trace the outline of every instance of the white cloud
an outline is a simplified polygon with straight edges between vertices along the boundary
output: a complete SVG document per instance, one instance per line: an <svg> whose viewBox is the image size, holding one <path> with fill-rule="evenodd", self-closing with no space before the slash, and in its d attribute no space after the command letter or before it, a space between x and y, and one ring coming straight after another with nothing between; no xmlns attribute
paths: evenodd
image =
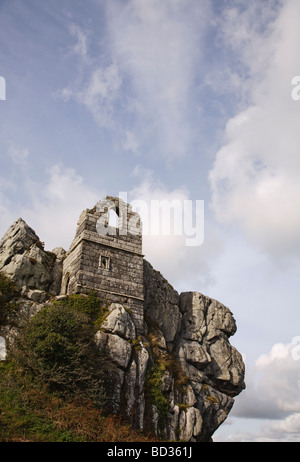
<svg viewBox="0 0 300 462"><path fill-rule="evenodd" d="M221 427L216 434L216 441L247 442L255 442L266 441L275 442L300 441L300 401L299 397L300 381L300 361L294 359L299 357L295 353L295 348L299 348L293 340L289 343L275 343L269 352L260 356L256 361L254 366L250 366L246 360L246 390L237 397L231 415L231 427Z"/></svg>
<svg viewBox="0 0 300 462"><path fill-rule="evenodd" d="M211 268L215 259L222 250L222 244L214 227L204 214L204 242L198 246L187 246L187 239L193 235L187 235L183 224L181 233L177 235L179 216L189 221L190 216L184 218L184 201L189 201L192 206L192 216L195 221L196 205L194 201L191 202L188 189L181 187L172 190L156 180L152 172L136 167L134 174L139 176L141 180L139 184L128 193L128 200L134 208L142 216L144 233L143 240L143 252L146 258L156 269L160 271L179 292L189 290L202 291L207 289L212 282ZM170 228L166 227L164 232L162 214L158 215L152 207L153 202L157 205L167 204L165 217L170 217ZM147 206L143 209L138 207L141 203ZM197 236L197 226L193 225ZM200 228L203 223L199 223Z"/></svg>
<svg viewBox="0 0 300 462"><path fill-rule="evenodd" d="M13 145L12 145L9 150L9 155L11 158L14 164L23 165L25 165L27 159L29 155L29 150L26 148L20 147Z"/></svg>
<svg viewBox="0 0 300 462"><path fill-rule="evenodd" d="M79 102L85 105L92 114L96 122L102 127L109 127L114 124L113 119L114 107L115 101L119 95L119 91L121 86L122 80L119 73L118 67L114 64L113 64L105 68L99 67L94 70L91 75L88 84L81 90L77 94L77 98Z"/></svg>
<svg viewBox="0 0 300 462"><path fill-rule="evenodd" d="M290 0L284 3L275 22L270 25L264 31L260 30L261 20L254 26L253 5L258 6L256 1L240 15L235 8L228 12L225 37L228 42L234 44L234 48L247 70L249 78L243 80L248 87L248 106L228 121L226 128L226 141L219 150L209 176L212 192L212 207L218 219L223 223L238 223L251 241L272 255L279 255L285 252L295 252L300 247L300 162L299 157L300 133L298 125L300 107L291 97L291 78L296 75L300 65L296 44L300 39L300 32L297 19L300 12L299 2ZM269 3L263 13L271 10Z"/></svg>
<svg viewBox="0 0 300 462"><path fill-rule="evenodd" d="M232 418L233 423L230 429L227 428L225 433L224 424L222 426L213 437L214 441L219 442L300 442L300 413L296 413L280 420L271 420L265 419L249 421L249 419Z"/></svg>
<svg viewBox="0 0 300 462"><path fill-rule="evenodd" d="M184 253L184 235L178 236L174 235L174 230L172 227L169 235L163 236L162 232L160 216L151 216L151 201L155 200L158 201L166 200L170 203L175 200L182 201L188 198L188 192L183 189L179 189L170 191L163 185L157 183L148 171L147 178L131 191L129 197L132 204L142 217L144 234L143 239L143 251L146 257L155 268L160 270L166 277L173 279L178 277L178 267L183 267ZM137 207L139 201L146 205L146 209L141 208L140 211ZM158 236L154 234L157 228L159 232Z"/></svg>
<svg viewBox="0 0 300 462"><path fill-rule="evenodd" d="M122 79L117 64L112 62L109 64L101 64L101 56L95 58L91 56L91 47L89 41L90 31L73 23L69 25L69 32L76 42L69 48L68 57L76 55L78 59L77 69L71 82L65 87L55 93L54 96L61 98L64 101L74 100L85 107L92 115L96 123L102 128L112 128L115 122L114 117L115 106L120 96L120 90L122 83Z"/></svg>
<svg viewBox="0 0 300 462"><path fill-rule="evenodd" d="M286 418L296 413L300 413L300 400L299 396L300 380L300 363L295 358L294 352L296 347L292 341L288 344L280 343L274 344L270 352L259 357L256 362L254 367L246 367L246 380L247 388L238 399L235 405L234 411L234 415L241 417L251 418L278 419Z"/></svg>
<svg viewBox="0 0 300 462"><path fill-rule="evenodd" d="M299 361L295 360L293 353L295 347L294 343L286 344L279 343L274 345L268 355L263 355L257 360L256 364L258 371L262 374L260 380L260 390L265 389L264 396L268 395L268 399L273 402L274 408L286 413L300 412L300 399L299 395L300 381L300 366Z"/></svg>
<svg viewBox="0 0 300 462"><path fill-rule="evenodd" d="M55 165L48 171L48 182L43 186L37 182L31 181L30 185L32 201L30 208L24 209L21 211L25 220L36 231L40 238L46 245L50 249L57 246L62 246L67 250L75 234L77 222L81 212L86 208L93 207L102 196L104 192L96 191L84 184L83 178L76 173L74 169L70 168L65 168Z"/></svg>
<svg viewBox="0 0 300 462"><path fill-rule="evenodd" d="M83 178L76 174L74 169L54 165L47 172L48 177L45 182L39 182L38 180L26 177L24 183L19 185L21 194L27 197L26 206L22 202L12 204L6 195L2 193L0 206L1 224L1 233L4 234L8 228L18 217L22 217L36 232L45 244L45 248L50 250L56 247L61 246L68 250L76 231L76 225L81 212L85 209L94 206L104 195L103 191L96 191L84 184Z"/></svg>
<svg viewBox="0 0 300 462"><path fill-rule="evenodd" d="M208 13L209 5L207 1L198 2L178 0L174 1L169 0L162 2L158 0L144 1L131 0L127 2L113 0L107 5L112 54L122 73L127 79L128 88L132 93L132 98L137 101L135 115L138 119L139 137L152 142L153 146L167 158L179 157L187 154L190 147L192 122L191 105L193 101L193 93L196 64L199 57L201 39Z"/></svg>
<svg viewBox="0 0 300 462"><path fill-rule="evenodd" d="M164 200L169 205L177 205L177 211L184 211L183 205L184 201L190 201L189 193L186 188L177 188L172 190L155 180L152 172L137 167L132 174L141 179L137 186L128 192L127 199L135 208L142 203L147 205L147 215L143 215L143 210L138 210L142 216L144 228L148 225L148 231L143 238L143 252L150 263L163 274L178 291L187 290L204 290L212 283L211 268L214 260L222 250L221 242L215 229L209 222L205 222L205 230L204 243L196 247L188 247L185 239L194 237L182 227L181 234L177 236L173 226L174 222L172 217L173 209L170 209L170 228L168 233L164 235L162 225L162 215L151 215L151 200L162 204ZM2 225L1 230L2 236L11 224L20 216L34 229L40 238L45 244L45 248L51 250L55 247L61 246L68 249L75 234L77 221L82 211L87 208L91 208L101 199L105 197L104 191L97 191L85 184L83 179L74 169L53 165L46 173L46 179L40 181L29 176L25 178L23 183L16 186L17 190L22 191L22 195L27 197L26 204L20 202L13 205L6 195L2 192L0 212ZM191 211L194 219L195 208ZM195 236L197 231L194 226Z"/></svg>
<svg viewBox="0 0 300 462"><path fill-rule="evenodd" d="M269 426L266 430L267 435L274 440L279 441L287 441L300 442L300 413L296 413L289 416L285 419L279 422L277 422Z"/></svg>
<svg viewBox="0 0 300 462"><path fill-rule="evenodd" d="M139 152L139 142L136 136L132 131L128 130L127 130L125 134L125 140L123 144L123 148L127 151L130 151L134 153L134 154L138 154Z"/></svg>
<svg viewBox="0 0 300 462"><path fill-rule="evenodd" d="M71 52L77 55L81 58L86 59L88 56L88 34L80 27L76 24L72 23L69 27L70 34L78 41L73 45Z"/></svg>
<svg viewBox="0 0 300 462"><path fill-rule="evenodd" d="M274 424L273 429L278 431L279 430L284 433L296 433L300 434L300 413L298 413L292 415L288 417L283 421L278 424Z"/></svg>
<svg viewBox="0 0 300 462"><path fill-rule="evenodd" d="M112 0L103 5L107 29L102 37L101 51L94 53L99 47L99 43L89 41L89 31L72 23L69 30L75 41L71 49L73 54L78 57L78 69L72 81L57 94L65 101L74 100L83 105L89 111L100 128L113 129L116 144L125 150L134 154L147 152L154 156L168 160L185 157L195 150L196 137L199 132L199 126L197 118L201 112L195 98L199 82L199 74L205 73L205 68L201 66L205 32L210 18L211 6L209 1L177 0L158 1L130 0L126 2Z"/></svg>
<svg viewBox="0 0 300 462"><path fill-rule="evenodd" d="M84 73L84 77L76 79L66 87L55 94L65 102L73 99L84 106L92 115L96 123L102 128L112 128L115 123L114 119L115 103L119 96L122 80L117 67L114 63L106 67L87 65Z"/></svg>
<svg viewBox="0 0 300 462"><path fill-rule="evenodd" d="M259 369L263 369L271 366L278 361L284 361L292 357L290 350L292 345L288 344L278 343L272 347L270 353L261 355L256 361L256 365Z"/></svg>

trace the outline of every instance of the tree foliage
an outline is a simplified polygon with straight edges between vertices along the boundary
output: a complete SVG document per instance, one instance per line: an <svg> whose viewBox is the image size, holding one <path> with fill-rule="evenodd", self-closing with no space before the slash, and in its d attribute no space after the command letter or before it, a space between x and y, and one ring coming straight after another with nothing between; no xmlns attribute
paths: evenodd
<svg viewBox="0 0 300 462"><path fill-rule="evenodd" d="M10 303L19 293L19 290L15 286L11 279L2 272L0 272L0 325L5 323L7 316L9 315L10 309L12 310L15 306Z"/></svg>
<svg viewBox="0 0 300 462"><path fill-rule="evenodd" d="M15 343L12 353L14 357L25 369L29 369L35 377L48 385L50 391L54 391L65 396L81 397L92 400L96 404L100 406L104 405L104 395L102 383L103 379L104 359L100 354L94 342L94 327L89 317L84 313L69 306L61 306L53 304L45 307L34 316Z"/></svg>
<svg viewBox="0 0 300 462"><path fill-rule="evenodd" d="M88 295L80 294L71 294L64 300L56 302L61 305L69 307L84 313L92 320L94 320L100 315L102 308L102 303L95 292L89 292Z"/></svg>

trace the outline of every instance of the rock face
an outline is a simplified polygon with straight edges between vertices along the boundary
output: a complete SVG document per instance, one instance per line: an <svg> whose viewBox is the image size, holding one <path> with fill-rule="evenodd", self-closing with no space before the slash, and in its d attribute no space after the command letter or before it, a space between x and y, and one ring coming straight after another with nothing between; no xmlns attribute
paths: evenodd
<svg viewBox="0 0 300 462"><path fill-rule="evenodd" d="M169 405L168 415L163 425L162 433L167 435L168 439L177 439L189 441L208 441L216 429L226 418L234 402L233 397L241 392L245 388L244 377L244 364L241 356L238 352L229 342L228 338L236 332L236 323L229 309L218 302L197 292L186 292L179 295L157 270L156 272L146 260L144 264L145 308L145 318L149 320L148 328L153 331L156 338L156 345L152 345L152 350L157 362L162 362L165 355L172 357L174 361L180 368L180 378L185 374L187 381L183 386L179 384L178 371L172 364L165 370L165 377L167 384L162 386ZM156 410L154 406L152 420L155 420Z"/></svg>
<svg viewBox="0 0 300 462"><path fill-rule="evenodd" d="M4 270L7 275L9 275L18 288L35 289L47 292L53 295L59 294L61 286L62 264L65 255L65 251L61 248L57 248L50 252L44 251L44 245L34 231L20 217L8 230L0 242L0 271Z"/></svg>
<svg viewBox="0 0 300 462"><path fill-rule="evenodd" d="M179 295L160 273L144 260L143 264L144 296L144 324L142 333L137 327L134 316L126 304L116 303L110 304L107 315L94 337L100 352L105 351L109 364L109 411L115 414L121 414L136 428L149 432L154 432L165 439L200 442L210 441L214 432L226 418L234 403L234 397L244 389L244 364L241 356L228 340L236 331L236 323L230 310L220 303L198 292L186 292ZM18 309L0 328L0 336L5 338L7 351L21 330L38 311L60 293L63 262L66 252L60 248L47 253L33 230L20 218L13 224L0 242L0 270L6 273L21 291L22 297L17 300Z"/></svg>

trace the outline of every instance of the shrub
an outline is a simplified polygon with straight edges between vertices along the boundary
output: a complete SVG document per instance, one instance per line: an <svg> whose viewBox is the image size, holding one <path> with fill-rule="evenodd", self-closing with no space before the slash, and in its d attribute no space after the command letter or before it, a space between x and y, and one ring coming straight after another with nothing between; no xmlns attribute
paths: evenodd
<svg viewBox="0 0 300 462"><path fill-rule="evenodd" d="M4 324L9 314L15 307L15 305L10 303L15 297L19 295L19 291L14 284L11 279L2 272L0 272L0 324Z"/></svg>
<svg viewBox="0 0 300 462"><path fill-rule="evenodd" d="M47 392L43 387L31 380L30 374L26 374L13 362L0 363L0 442L153 442L159 441L155 436L146 435L132 429L130 425L123 422L120 417L104 415L101 409L96 408L92 403L78 399L63 399Z"/></svg>
<svg viewBox="0 0 300 462"><path fill-rule="evenodd" d="M99 406L103 405L105 399L102 384L102 365L104 361L99 352L93 340L94 334L94 329L89 317L85 314L70 307L62 307L55 304L44 308L34 316L15 343L12 353L13 357L26 369L30 370L37 379L47 384L50 391L54 391L64 396L83 397L91 400Z"/></svg>
<svg viewBox="0 0 300 462"><path fill-rule="evenodd" d="M65 306L86 314L95 324L95 326L99 327L107 311L107 307L103 305L102 301L98 298L96 292L90 292L86 295L80 294L74 294L70 295L64 300L54 302L61 306Z"/></svg>
<svg viewBox="0 0 300 462"><path fill-rule="evenodd" d="M169 410L169 405L168 401L163 392L162 385L162 380L164 375L165 369L161 365L157 363L147 371L145 385L146 397L152 404L156 406L158 412L159 418L159 426L162 427L164 423L166 417Z"/></svg>

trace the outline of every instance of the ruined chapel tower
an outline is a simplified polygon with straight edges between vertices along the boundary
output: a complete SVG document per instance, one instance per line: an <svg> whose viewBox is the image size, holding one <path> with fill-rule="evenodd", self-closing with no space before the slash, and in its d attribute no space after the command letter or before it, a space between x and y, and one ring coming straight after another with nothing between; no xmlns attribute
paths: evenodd
<svg viewBox="0 0 300 462"><path fill-rule="evenodd" d="M118 198L108 196L103 200L98 202L94 208L85 210L79 218L76 234L64 261L61 294L86 293L90 291L96 292L100 298L108 303L121 303L130 310L138 331L142 333L143 327L143 265L142 242L142 228L140 216L132 210L131 206ZM110 226L110 216L114 212L118 218L117 226Z"/></svg>

